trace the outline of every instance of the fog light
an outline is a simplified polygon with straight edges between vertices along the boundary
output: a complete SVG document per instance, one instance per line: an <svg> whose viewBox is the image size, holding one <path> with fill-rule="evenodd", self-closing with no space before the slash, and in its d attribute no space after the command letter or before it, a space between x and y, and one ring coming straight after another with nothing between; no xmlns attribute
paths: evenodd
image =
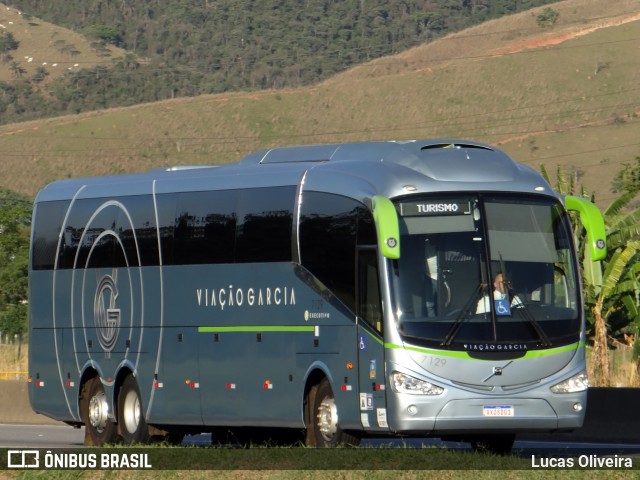
<svg viewBox="0 0 640 480"><path fill-rule="evenodd" d="M577 402L573 404L573 409L575 412L579 412L582 411L583 407L581 403Z"/></svg>
<svg viewBox="0 0 640 480"><path fill-rule="evenodd" d="M416 415L418 411L418 408L414 405L410 405L407 409L409 414L412 415Z"/></svg>

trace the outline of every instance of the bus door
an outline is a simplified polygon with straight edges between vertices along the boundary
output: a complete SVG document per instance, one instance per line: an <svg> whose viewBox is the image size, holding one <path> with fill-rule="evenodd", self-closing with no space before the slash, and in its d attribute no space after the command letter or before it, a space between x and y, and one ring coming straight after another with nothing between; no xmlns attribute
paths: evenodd
<svg viewBox="0 0 640 480"><path fill-rule="evenodd" d="M383 321L379 282L377 251L375 247L358 247L357 264L357 301L358 331L357 340L358 344L359 398L360 417L363 428L368 431L388 431L385 390L385 373L383 331Z"/></svg>

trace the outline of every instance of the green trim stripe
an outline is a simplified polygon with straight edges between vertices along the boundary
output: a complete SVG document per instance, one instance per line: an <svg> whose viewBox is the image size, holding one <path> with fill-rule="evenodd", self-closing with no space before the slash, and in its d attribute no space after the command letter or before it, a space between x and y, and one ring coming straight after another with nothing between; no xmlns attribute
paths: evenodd
<svg viewBox="0 0 640 480"><path fill-rule="evenodd" d="M361 329L372 339L377 343L385 347L386 349L386 346L380 338L365 328Z"/></svg>
<svg viewBox="0 0 640 480"><path fill-rule="evenodd" d="M210 333L255 332L315 332L315 326L202 326L197 328L199 333Z"/></svg>
<svg viewBox="0 0 640 480"><path fill-rule="evenodd" d="M404 348L406 350L424 354L442 356L477 361L484 361L484 360L471 357L467 351L454 351L431 349L417 347L413 347L386 343L383 345L388 349L400 349ZM585 343L581 342L555 348L543 350L529 350L521 359L541 358L542 357L558 354L584 347ZM485 360L489 362L494 360Z"/></svg>
<svg viewBox="0 0 640 480"><path fill-rule="evenodd" d="M586 346L584 342L580 342L568 345L551 349L545 350L536 350L528 351L524 358L537 358L566 352L578 349L578 348Z"/></svg>
<svg viewBox="0 0 640 480"><path fill-rule="evenodd" d="M215 333L278 332L315 332L315 326L263 326L204 326L198 327L198 333ZM368 336L386 349L403 349L422 354L442 356L477 361L483 359L472 358L467 351L456 351L432 349L385 343L367 329L363 329ZM579 342L573 344L545 350L529 350L521 359L539 358L562 353L577 349L585 346L585 342Z"/></svg>

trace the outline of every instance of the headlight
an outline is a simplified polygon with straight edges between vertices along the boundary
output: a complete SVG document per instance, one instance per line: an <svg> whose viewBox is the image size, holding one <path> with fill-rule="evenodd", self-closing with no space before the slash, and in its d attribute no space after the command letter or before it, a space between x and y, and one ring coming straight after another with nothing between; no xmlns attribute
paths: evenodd
<svg viewBox="0 0 640 480"><path fill-rule="evenodd" d="M427 381L421 380L399 372L392 372L392 385L395 392L417 395L439 395L444 392L444 388Z"/></svg>
<svg viewBox="0 0 640 480"><path fill-rule="evenodd" d="M551 391L554 393L571 393L583 391L587 390L589 383L586 371L583 371L551 387Z"/></svg>

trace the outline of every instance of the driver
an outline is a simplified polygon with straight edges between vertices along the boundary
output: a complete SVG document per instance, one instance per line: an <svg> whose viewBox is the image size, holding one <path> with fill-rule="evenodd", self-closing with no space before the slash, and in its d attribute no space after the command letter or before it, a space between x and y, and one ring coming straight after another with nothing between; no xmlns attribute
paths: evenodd
<svg viewBox="0 0 640 480"><path fill-rule="evenodd" d="M494 278L493 284L494 288L493 295L493 300L503 300L508 298L509 294L505 285L503 275L500 271ZM491 309L491 299L488 294L479 300L476 310L476 314L488 313ZM523 306L523 303L517 295L513 295L511 302L511 307Z"/></svg>

